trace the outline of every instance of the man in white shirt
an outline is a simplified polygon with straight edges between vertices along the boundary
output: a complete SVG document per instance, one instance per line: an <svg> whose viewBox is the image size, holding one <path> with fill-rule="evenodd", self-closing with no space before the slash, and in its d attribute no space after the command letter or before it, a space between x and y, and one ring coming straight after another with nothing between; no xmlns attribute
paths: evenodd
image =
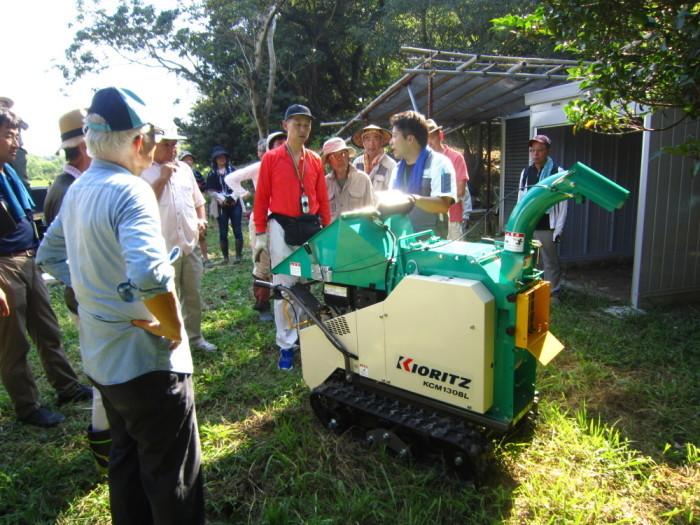
<svg viewBox="0 0 700 525"><path fill-rule="evenodd" d="M254 188L257 188L261 160L247 166L236 170L225 176L225 183L236 192L244 192L240 182L248 180L252 181ZM253 293L255 300L254 309L260 312L259 317L261 321L273 321L274 319L270 310L270 289L253 284ZM271 265L268 252L262 251L257 258L253 256L253 280L272 281ZM277 131L269 134L266 139L261 139L258 143L258 158L261 159L266 152L284 144L287 136L285 132ZM250 240L255 240L255 226L254 215L252 212L249 218L249 236Z"/></svg>
<svg viewBox="0 0 700 525"><path fill-rule="evenodd" d="M185 138L172 131L167 131L156 147L154 155L154 163L141 173L141 177L149 183L154 191L159 204L162 231L168 251L178 246L181 252L180 257L174 262L176 290L180 299L185 327L191 347L209 352L218 350L215 345L205 340L201 332L201 300L200 291L203 272L203 263L195 249L198 243L199 235L203 235L207 225L205 200L197 185L191 168L185 163L177 160L177 141Z"/></svg>
<svg viewBox="0 0 700 525"><path fill-rule="evenodd" d="M436 234L439 228L438 217L447 213L450 207L456 200L456 180L454 167L448 157L431 149L428 145L428 125L424 116L414 111L405 111L391 117L392 133L391 146L395 156L399 161L390 177L389 188L399 190L410 195L415 205L409 216L415 232L431 229Z"/></svg>

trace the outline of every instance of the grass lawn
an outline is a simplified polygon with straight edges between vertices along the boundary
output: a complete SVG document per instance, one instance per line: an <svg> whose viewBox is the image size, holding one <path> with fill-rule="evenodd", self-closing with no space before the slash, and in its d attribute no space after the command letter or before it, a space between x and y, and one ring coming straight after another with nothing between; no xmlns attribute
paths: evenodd
<svg viewBox="0 0 700 525"><path fill-rule="evenodd" d="M553 312L553 331L568 348L539 374L541 398L538 423L531 436L496 444L486 477L478 488L464 485L445 472L441 465L417 465L365 446L348 435L337 437L320 426L311 412L298 365L291 374L277 371L273 323L261 324L252 308L249 260L240 265L217 265L204 275L204 334L221 349L217 354L194 353L197 406L204 460L207 516L210 524L407 524L572 523L687 524L700 522L700 310L696 307L673 307L621 319L603 312L613 302L571 291ZM108 484L97 473L84 440L90 417L89 404L65 407L66 422L55 429L38 429L17 423L6 392L0 388L0 524L109 524ZM68 317L59 286L51 286L53 302L64 333L66 351L77 369L80 365L77 334ZM53 408L55 399L33 350L30 354L45 404ZM208 234L215 262L220 262L214 230Z"/></svg>

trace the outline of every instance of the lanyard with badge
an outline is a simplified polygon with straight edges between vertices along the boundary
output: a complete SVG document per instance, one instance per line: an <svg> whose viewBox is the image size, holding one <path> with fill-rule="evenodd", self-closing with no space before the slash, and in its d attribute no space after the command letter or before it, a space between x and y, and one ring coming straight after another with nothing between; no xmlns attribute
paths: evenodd
<svg viewBox="0 0 700 525"><path fill-rule="evenodd" d="M299 168L287 144L284 145L294 168L297 177L300 183L301 190L300 205L302 214L309 214L310 208L309 203L309 199L305 192L303 181L304 170L305 166L305 149L302 145L302 152L300 158L301 171Z"/></svg>

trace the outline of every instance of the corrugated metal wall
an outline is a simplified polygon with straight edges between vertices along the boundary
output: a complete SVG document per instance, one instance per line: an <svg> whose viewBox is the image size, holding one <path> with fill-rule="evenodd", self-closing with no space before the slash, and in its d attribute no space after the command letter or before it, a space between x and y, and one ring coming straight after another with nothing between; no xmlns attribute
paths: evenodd
<svg viewBox="0 0 700 525"><path fill-rule="evenodd" d="M689 137L700 137L700 121L686 121L666 131L650 134L650 150L645 199L639 290L640 300L656 298L663 296L668 299L678 295L687 296L700 294L700 175L693 176L692 171L694 163L691 158L659 153L662 147L681 144ZM680 119L680 112L660 112L653 116L652 127L656 129L666 127Z"/></svg>
<svg viewBox="0 0 700 525"><path fill-rule="evenodd" d="M578 161L582 162L631 191L631 195L623 208L610 213L589 201L578 204L570 199L566 224L560 249L560 257L563 262L586 262L609 259L632 258L633 254L641 156L641 133L619 136L613 136L584 132L573 133L571 126L559 126L548 128L540 128L537 132L547 134L552 141L551 157L565 169ZM516 148L520 161L519 167L506 165L505 188L517 189L520 172L528 162L527 133L522 137L522 123L513 121L525 120L529 130L529 118L506 120L506 159L516 155L511 149ZM505 222L515 203L515 195L511 198L506 197Z"/></svg>
<svg viewBox="0 0 700 525"><path fill-rule="evenodd" d="M521 171L529 162L528 142L530 129L530 117L524 117L505 120L505 142L503 154L504 164L504 181L501 188L502 193L500 197L503 201L503 211L501 215L501 230L504 226L517 201L518 184Z"/></svg>

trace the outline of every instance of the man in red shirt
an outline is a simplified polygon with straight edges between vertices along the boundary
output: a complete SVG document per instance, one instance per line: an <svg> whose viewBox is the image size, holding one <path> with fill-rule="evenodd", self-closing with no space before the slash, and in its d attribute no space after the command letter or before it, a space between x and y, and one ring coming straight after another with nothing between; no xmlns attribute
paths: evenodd
<svg viewBox="0 0 700 525"><path fill-rule="evenodd" d="M308 239L293 236L294 231L304 230L311 232L330 223L330 210L322 160L317 154L304 146L310 135L313 117L308 107L295 103L286 109L283 127L288 136L285 144L263 155L254 204L254 215L256 235L254 253L256 260L260 253L268 249L273 268ZM276 342L280 349L278 367L282 370L291 370L293 366L294 351L297 338L295 313L285 300L276 300L274 306L276 330ZM273 275L273 283L291 287L299 280L296 276Z"/></svg>
<svg viewBox="0 0 700 525"><path fill-rule="evenodd" d="M462 154L448 146L444 141L444 134L442 126L438 126L436 122L432 119L427 120L429 133L428 142L430 148L437 152L441 153L448 157L454 166L456 177L457 200L449 209L448 240L459 240L464 232L462 230L463 214L463 202L470 202L467 182L469 179L466 163Z"/></svg>

